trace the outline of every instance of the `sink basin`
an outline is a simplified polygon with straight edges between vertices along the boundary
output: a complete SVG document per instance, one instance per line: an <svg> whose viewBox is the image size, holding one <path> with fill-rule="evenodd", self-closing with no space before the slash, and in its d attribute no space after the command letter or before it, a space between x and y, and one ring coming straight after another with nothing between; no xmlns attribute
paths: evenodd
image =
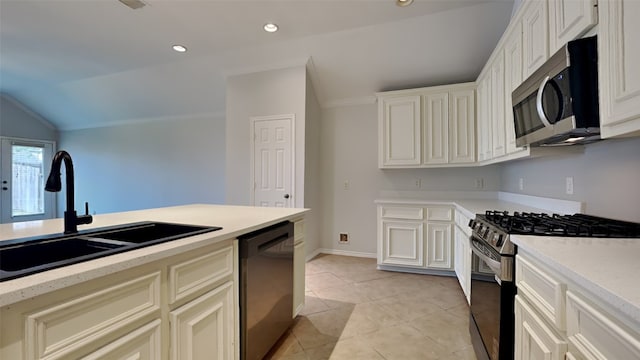
<svg viewBox="0 0 640 360"><path fill-rule="evenodd" d="M168 223L150 222L111 231L102 232L92 235L96 237L139 244L143 244L151 242L163 242L183 237L197 234L212 231L211 227L206 227L187 225Z"/></svg>
<svg viewBox="0 0 640 360"><path fill-rule="evenodd" d="M157 222L140 222L83 231L73 235L62 235L58 234L5 241L0 243L0 281L4 281L56 268L115 254L161 243L221 229L220 227L198 226Z"/></svg>
<svg viewBox="0 0 640 360"><path fill-rule="evenodd" d="M0 250L0 270L13 272L46 264L56 263L73 258L77 258L114 249L125 246L125 244L106 243L77 237L79 238L66 238L55 240L31 243Z"/></svg>

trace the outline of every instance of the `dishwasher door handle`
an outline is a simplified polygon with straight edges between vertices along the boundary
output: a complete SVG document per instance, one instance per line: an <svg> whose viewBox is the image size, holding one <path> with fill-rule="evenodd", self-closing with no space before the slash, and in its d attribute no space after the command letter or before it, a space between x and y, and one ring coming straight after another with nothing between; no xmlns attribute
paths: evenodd
<svg viewBox="0 0 640 360"><path fill-rule="evenodd" d="M248 234L244 235L238 237L239 243L239 253L241 259L245 259L249 257L254 256L272 246L289 239L293 239L294 233L294 227L292 222L286 221L263 229L258 230Z"/></svg>

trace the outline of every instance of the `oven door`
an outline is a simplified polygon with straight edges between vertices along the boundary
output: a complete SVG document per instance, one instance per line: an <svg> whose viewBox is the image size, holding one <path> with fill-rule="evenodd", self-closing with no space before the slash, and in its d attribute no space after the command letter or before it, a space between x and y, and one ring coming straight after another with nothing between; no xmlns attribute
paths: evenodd
<svg viewBox="0 0 640 360"><path fill-rule="evenodd" d="M509 272L506 268L512 269L513 256L502 256L486 245L482 241L472 236L470 240L473 256L472 263L482 268L481 264L485 264L487 268L491 269L491 273L472 271L471 278L471 309L470 330L475 352L478 359L502 360L514 358L514 315L513 308L515 293L515 286L511 278L507 279L501 279L501 274Z"/></svg>

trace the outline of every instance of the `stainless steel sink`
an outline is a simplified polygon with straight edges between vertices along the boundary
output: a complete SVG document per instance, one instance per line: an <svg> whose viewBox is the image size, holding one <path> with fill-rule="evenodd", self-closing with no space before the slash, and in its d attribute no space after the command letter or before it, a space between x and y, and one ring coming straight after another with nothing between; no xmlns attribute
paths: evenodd
<svg viewBox="0 0 640 360"><path fill-rule="evenodd" d="M111 227L83 231L73 235L61 235L57 234L44 236L12 240L0 242L0 282L52 269L144 247L221 229L220 227L209 227L157 222L139 222Z"/></svg>

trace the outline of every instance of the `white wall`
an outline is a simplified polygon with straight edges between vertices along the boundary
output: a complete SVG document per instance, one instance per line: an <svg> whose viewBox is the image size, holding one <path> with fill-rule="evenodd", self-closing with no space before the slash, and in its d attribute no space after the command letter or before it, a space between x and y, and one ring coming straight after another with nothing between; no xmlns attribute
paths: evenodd
<svg viewBox="0 0 640 360"><path fill-rule="evenodd" d="M501 176L502 190L517 193L581 201L586 203L585 213L594 215L631 221L640 222L640 162L638 157L640 153L640 138L629 138L631 139L607 140L586 145L584 153L525 160L503 165ZM565 177L573 177L574 185L574 195L565 194ZM524 182L524 189L520 192L518 184L521 177Z"/></svg>
<svg viewBox="0 0 640 360"><path fill-rule="evenodd" d="M305 118L305 108L306 70L305 66L233 76L227 79L226 120L226 166L225 170L226 184L226 196L225 200L226 204L250 205L250 117L265 116L287 114L295 114L295 145L296 163L295 176L297 184L303 184L304 180ZM303 189L296 188L294 198L296 207L303 207L304 201L304 194Z"/></svg>
<svg viewBox="0 0 640 360"><path fill-rule="evenodd" d="M76 209L80 212L85 201L89 201L91 212L102 213L195 203L224 203L224 178L225 124L223 118L187 118L177 121L163 121L61 132L59 148L66 150L71 154L74 162L76 195ZM58 202L60 208L65 206L64 189Z"/></svg>
<svg viewBox="0 0 640 360"><path fill-rule="evenodd" d="M325 196L321 191L322 178L321 157L321 111L312 83L307 76L306 89L306 102L305 109L306 117L305 130L305 164L304 197L304 207L312 209L306 217L305 224L306 229L305 236L305 246L307 255L311 254L317 249L321 247L321 242L323 207L323 200Z"/></svg>
<svg viewBox="0 0 640 360"><path fill-rule="evenodd" d="M14 99L4 94L0 94L0 136L13 137L39 140L58 141L58 132L54 126L37 114L33 112Z"/></svg>
<svg viewBox="0 0 640 360"><path fill-rule="evenodd" d="M482 176L485 185L484 190L497 191L500 187L500 171L498 166L477 167L471 168L380 170L377 166L377 105L367 104L323 109L321 141L322 153L322 193L325 194L323 205L324 211L323 220L322 247L325 248L372 255L376 253L376 206L373 201L378 198L381 191L415 191L415 179L421 179L423 191L475 190L475 179ZM339 232L349 233L350 243L346 245L337 244ZM345 181L349 182L349 188L345 189Z"/></svg>

